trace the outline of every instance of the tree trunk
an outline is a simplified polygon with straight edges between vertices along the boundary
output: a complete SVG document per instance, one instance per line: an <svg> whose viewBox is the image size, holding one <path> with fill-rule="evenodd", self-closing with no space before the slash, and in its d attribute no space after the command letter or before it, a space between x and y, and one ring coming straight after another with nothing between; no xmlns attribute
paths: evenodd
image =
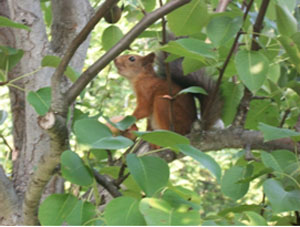
<svg viewBox="0 0 300 227"><path fill-rule="evenodd" d="M39 127L38 122L38 116L32 106L28 103L26 99L28 92L37 90L43 87L50 86L51 79L54 69L50 68L44 68L40 69L42 58L47 55L56 55L61 56L74 37L82 28L90 18L92 11L88 0L80 1L74 1L66 0L62 1L52 0L53 21L52 28L52 42L49 42L39 0L0 0L0 15L7 17L16 22L26 24L31 30L1 28L0 33L0 45L7 45L24 51L24 56L18 64L9 75L10 79L15 78L36 71L37 72L20 80L15 84L24 89L24 92L14 88L10 88L10 95L13 120L14 153L13 174L13 181L17 194L22 198L26 189L29 180L42 154L49 150L50 146L50 140L48 134ZM86 40L79 49L72 59L71 65L80 72L83 66L89 40ZM48 188L47 193L61 192L61 181L56 181ZM69 81L65 78L64 88L66 89L69 85Z"/></svg>

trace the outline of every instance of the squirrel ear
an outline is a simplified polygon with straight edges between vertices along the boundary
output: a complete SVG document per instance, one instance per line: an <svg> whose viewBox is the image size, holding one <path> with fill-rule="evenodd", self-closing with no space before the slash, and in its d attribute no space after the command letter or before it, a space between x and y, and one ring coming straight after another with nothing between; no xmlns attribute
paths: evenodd
<svg viewBox="0 0 300 227"><path fill-rule="evenodd" d="M151 53L147 55L144 57L143 58L143 64L145 65L150 63L151 65L154 61L155 57L155 53L151 52Z"/></svg>

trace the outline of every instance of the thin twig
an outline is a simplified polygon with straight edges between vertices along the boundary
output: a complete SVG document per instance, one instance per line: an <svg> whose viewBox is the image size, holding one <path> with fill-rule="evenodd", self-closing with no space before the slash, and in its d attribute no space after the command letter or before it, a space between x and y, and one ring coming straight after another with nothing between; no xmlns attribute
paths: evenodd
<svg viewBox="0 0 300 227"><path fill-rule="evenodd" d="M119 192L119 191L117 187L113 184L113 182L109 180L104 176L100 174L95 170L93 170L93 173L95 178L97 182L101 185L115 198L121 196L123 195Z"/></svg>

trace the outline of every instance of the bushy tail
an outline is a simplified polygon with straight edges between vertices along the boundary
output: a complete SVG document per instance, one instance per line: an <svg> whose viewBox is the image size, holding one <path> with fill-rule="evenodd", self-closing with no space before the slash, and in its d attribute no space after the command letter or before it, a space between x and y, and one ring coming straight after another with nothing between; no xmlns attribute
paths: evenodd
<svg viewBox="0 0 300 227"><path fill-rule="evenodd" d="M220 93L219 92L213 97L214 92L216 87L216 82L209 76L205 74L205 70L201 69L197 71L184 76L182 66L182 59L178 59L169 63L170 71L173 82L177 84L183 88L186 88L192 86L197 86L201 87L207 91L208 95L198 94L193 95L200 101L201 107L201 115L202 129L207 130L211 128L221 116L223 104ZM166 77L165 70L164 58L162 53L157 55L158 71L158 75L161 77Z"/></svg>

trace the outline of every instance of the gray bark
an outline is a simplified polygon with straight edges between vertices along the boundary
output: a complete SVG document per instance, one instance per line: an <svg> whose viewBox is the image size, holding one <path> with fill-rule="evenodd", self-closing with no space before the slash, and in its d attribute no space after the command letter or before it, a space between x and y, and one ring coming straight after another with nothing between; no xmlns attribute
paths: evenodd
<svg viewBox="0 0 300 227"><path fill-rule="evenodd" d="M40 6L40 1L34 0L0 0L0 15L5 16L16 22L25 24L30 27L30 31L19 29L0 28L0 45L7 45L15 48L24 50L24 55L21 62L11 71L9 80L34 71L40 68L42 58L46 55L55 55L62 56L69 43L87 22L92 12L89 2L87 0L81 1L53 1L53 12L52 43L49 42L46 32L46 28L43 19L43 15ZM18 81L17 85L25 89L25 93L12 88L10 90L11 106L13 117L14 132L13 130L15 159L13 167L13 181L15 190L21 199L24 195L30 178L34 171L41 156L45 153L50 150L50 139L48 133L38 125L38 116L35 111L25 98L29 91L35 91L43 87L50 86L51 79L54 69L50 68L44 68L30 76ZM72 59L71 65L80 72L83 66L89 40L87 40L79 49ZM57 179L49 184L47 192L52 193L61 191L61 182ZM0 218L0 223L4 222L9 217L8 212L2 220ZM69 82L65 78L64 89L67 89ZM64 26L57 25L67 25L68 29ZM1 197L4 194L0 193ZM72 12L70 14L65 12Z"/></svg>

